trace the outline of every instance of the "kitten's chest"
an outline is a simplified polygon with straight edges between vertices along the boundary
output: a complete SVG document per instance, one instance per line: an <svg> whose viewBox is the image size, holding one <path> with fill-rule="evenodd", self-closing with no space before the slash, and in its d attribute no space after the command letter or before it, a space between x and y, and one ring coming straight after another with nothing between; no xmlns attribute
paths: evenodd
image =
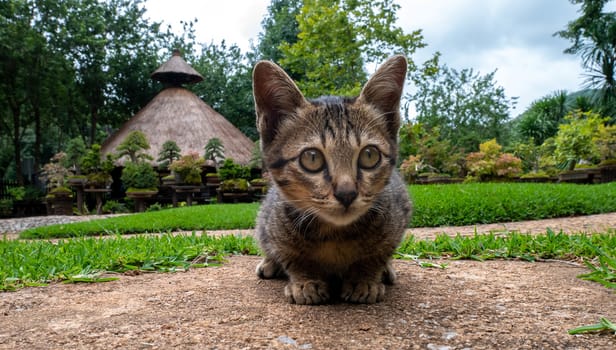
<svg viewBox="0 0 616 350"><path fill-rule="evenodd" d="M327 265L335 269L344 268L356 261L364 254L362 246L358 240L331 240L317 243L309 253L312 259L323 265Z"/></svg>

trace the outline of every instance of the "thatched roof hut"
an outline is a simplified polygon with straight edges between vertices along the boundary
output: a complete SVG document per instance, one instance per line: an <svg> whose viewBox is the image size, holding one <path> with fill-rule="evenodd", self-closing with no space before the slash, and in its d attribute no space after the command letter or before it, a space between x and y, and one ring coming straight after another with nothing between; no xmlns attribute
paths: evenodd
<svg viewBox="0 0 616 350"><path fill-rule="evenodd" d="M131 131L138 130L145 134L150 144L149 155L156 159L165 141L174 140L185 155L188 151L196 151L200 154L204 154L204 147L211 138L220 138L224 147L225 158L233 158L235 162L246 165L250 162L254 147L254 143L224 117L190 91L182 87L181 84L197 82L203 79L200 75L181 58L175 51L173 57L152 74L152 78L159 80L167 86L144 107L103 143L101 151L103 156L110 153L115 153L117 147ZM123 165L125 159L120 159L118 165Z"/></svg>

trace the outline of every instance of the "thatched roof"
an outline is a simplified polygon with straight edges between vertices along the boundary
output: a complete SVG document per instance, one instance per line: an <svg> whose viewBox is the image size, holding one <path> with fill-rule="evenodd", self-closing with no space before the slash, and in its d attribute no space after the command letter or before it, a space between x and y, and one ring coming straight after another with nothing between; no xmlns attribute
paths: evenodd
<svg viewBox="0 0 616 350"><path fill-rule="evenodd" d="M194 84L203 81L203 77L185 61L181 56L180 51L175 49L171 58L152 73L151 78L159 81L167 85L172 85L179 86L183 84Z"/></svg>
<svg viewBox="0 0 616 350"><path fill-rule="evenodd" d="M145 134L151 147L147 153L156 159L165 141L172 140L176 142L184 155L189 151L196 151L203 156L205 144L213 137L220 138L224 147L225 158L232 158L238 163L247 165L250 161L254 145L252 141L226 119L189 90L181 87L168 87L162 91L151 101L103 143L101 151L103 156L109 153L115 153L116 148L126 137L131 131L138 130ZM126 159L120 159L117 164L122 165Z"/></svg>

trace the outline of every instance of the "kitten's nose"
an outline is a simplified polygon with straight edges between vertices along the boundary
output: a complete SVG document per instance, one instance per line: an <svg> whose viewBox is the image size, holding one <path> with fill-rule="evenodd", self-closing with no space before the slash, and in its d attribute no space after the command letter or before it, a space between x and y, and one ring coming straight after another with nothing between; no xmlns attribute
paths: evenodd
<svg viewBox="0 0 616 350"><path fill-rule="evenodd" d="M343 182L337 185L334 191L334 197L343 205L347 208L349 207L358 195L357 189L354 183L350 181L346 182Z"/></svg>

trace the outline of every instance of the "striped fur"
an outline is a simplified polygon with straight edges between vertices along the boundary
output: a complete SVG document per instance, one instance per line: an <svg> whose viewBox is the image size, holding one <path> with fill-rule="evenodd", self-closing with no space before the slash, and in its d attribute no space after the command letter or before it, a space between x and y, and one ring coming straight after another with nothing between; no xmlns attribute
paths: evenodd
<svg viewBox="0 0 616 350"><path fill-rule="evenodd" d="M258 126L261 136L264 162L272 178L272 185L262 205L257 221L256 235L265 257L256 269L260 278L289 277L284 296L291 302L302 304L318 304L340 299L351 302L372 303L382 300L385 290L384 283L394 283L395 275L390 262L392 254L400 242L409 219L411 208L406 188L395 169L397 158L397 135L400 124L399 104L408 62L401 56L395 56L384 63L366 84L358 98L327 96L312 100L306 99L284 71L271 62L259 62L252 73Z"/></svg>

